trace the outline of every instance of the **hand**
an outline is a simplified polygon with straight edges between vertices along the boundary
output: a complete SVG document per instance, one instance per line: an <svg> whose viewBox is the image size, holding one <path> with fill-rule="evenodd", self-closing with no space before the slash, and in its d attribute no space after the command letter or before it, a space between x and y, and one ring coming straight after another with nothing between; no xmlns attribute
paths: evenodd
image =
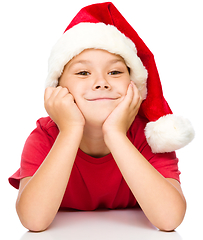
<svg viewBox="0 0 203 240"><path fill-rule="evenodd" d="M70 93L67 88L64 88L60 86L56 88L52 87L50 87L46 88L44 96L44 102L45 108L47 112L51 118L57 125L60 131L61 131L72 128L76 126L84 127L85 123L85 120L81 112L75 103L73 97Z"/></svg>
<svg viewBox="0 0 203 240"><path fill-rule="evenodd" d="M103 125L103 132L105 137L105 134L112 134L112 132L119 132L125 134L125 135L132 123L139 110L140 106L142 102L142 99L138 90L134 83L133 84L132 80L128 87L126 96L124 98L106 119Z"/></svg>

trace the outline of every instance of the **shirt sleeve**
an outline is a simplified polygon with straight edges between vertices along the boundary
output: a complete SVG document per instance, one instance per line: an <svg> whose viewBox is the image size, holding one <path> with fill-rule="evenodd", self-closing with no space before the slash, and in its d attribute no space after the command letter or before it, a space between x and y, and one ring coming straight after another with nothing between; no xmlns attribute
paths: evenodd
<svg viewBox="0 0 203 240"><path fill-rule="evenodd" d="M26 141L22 152L21 159L21 163L20 167L9 179L9 183L14 187L18 189L19 187L20 179L27 177L33 176L44 160L49 152L55 140L55 137L54 137L49 133L53 131L53 127L57 128L56 127L56 126L50 123L54 123L47 118L42 118L37 121L37 126L35 130L30 134ZM50 132L50 128L52 129Z"/></svg>
<svg viewBox="0 0 203 240"><path fill-rule="evenodd" d="M134 145L140 152L149 162L160 174L166 178L171 178L175 179L180 182L180 172L178 168L178 163L179 161L177 157L175 152L165 153L158 153L156 154L152 153L151 149L146 140L145 133L144 135L144 131L146 124L146 120L140 117L137 117L132 125L128 134L130 139Z"/></svg>
<svg viewBox="0 0 203 240"><path fill-rule="evenodd" d="M165 153L153 154L151 151L150 147L148 146L146 146L141 153L143 154L143 155L156 170L166 178L171 178L175 179L180 182L180 172L178 168L178 163L179 161L177 157L175 152Z"/></svg>

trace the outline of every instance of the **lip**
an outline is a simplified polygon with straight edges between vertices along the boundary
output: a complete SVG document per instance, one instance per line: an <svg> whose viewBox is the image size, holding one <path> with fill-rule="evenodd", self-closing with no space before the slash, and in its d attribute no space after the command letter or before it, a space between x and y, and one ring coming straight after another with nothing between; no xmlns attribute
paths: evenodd
<svg viewBox="0 0 203 240"><path fill-rule="evenodd" d="M101 101L104 100L102 101L109 100L116 100L119 98L115 98L103 97L97 97L99 98L87 99L89 101Z"/></svg>

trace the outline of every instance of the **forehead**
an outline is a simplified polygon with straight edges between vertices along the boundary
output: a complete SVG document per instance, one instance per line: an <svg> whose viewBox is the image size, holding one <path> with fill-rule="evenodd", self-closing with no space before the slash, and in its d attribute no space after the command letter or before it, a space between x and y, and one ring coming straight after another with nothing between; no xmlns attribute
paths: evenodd
<svg viewBox="0 0 203 240"><path fill-rule="evenodd" d="M125 63L124 59L120 56L116 54L111 53L105 50L95 49L88 49L86 50L85 50L76 56L67 63L67 65L72 66L76 64L89 64L92 62L97 61L101 61L105 63L112 64L119 62L124 63L125 65Z"/></svg>

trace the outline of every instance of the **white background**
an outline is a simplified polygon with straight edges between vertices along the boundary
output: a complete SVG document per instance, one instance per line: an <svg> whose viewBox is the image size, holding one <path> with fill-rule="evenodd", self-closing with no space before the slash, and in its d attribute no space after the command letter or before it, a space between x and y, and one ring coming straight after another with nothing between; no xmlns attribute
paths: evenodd
<svg viewBox="0 0 203 240"><path fill-rule="evenodd" d="M35 127L35 123L38 118L47 115L43 107L44 84L47 73L47 61L52 47L61 35L71 20L82 7L98 2L87 0L37 0L33 1L19 0L0 1L0 77L1 81L0 94L1 128L0 134L1 138L1 196L0 200L2 229L7 232L8 236L16 236L11 239L18 239L27 231L21 225L15 212L15 200L18 192L8 184L7 178L19 168L21 152L25 141L29 134ZM201 123L202 119L203 101L202 95L203 69L203 27L202 0L172 0L168 1L158 0L115 0L112 1L122 14L138 33L155 56L164 91L164 96L175 114L184 116L190 119L196 131L196 137L194 141L183 149L176 152L180 160L179 167L182 173L181 177L182 187L188 203L188 210L184 221L177 231L183 239L188 239L201 231L203 210L202 205L203 196L202 164L203 159L201 152L203 129Z"/></svg>

